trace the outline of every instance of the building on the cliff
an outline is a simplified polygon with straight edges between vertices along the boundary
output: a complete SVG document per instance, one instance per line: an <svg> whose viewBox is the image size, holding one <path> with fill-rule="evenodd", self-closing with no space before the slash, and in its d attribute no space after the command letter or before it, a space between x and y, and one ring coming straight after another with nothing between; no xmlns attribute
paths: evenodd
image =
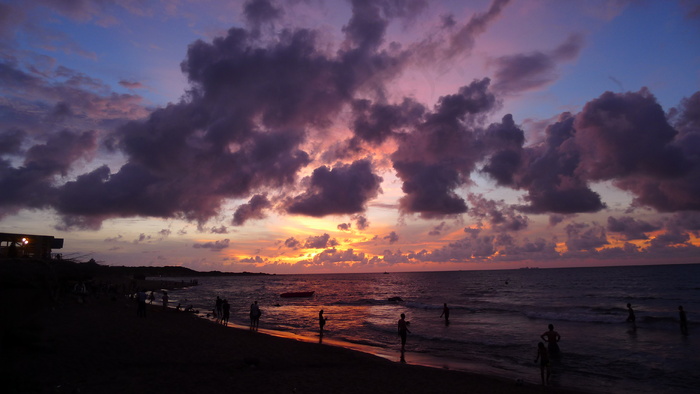
<svg viewBox="0 0 700 394"><path fill-rule="evenodd" d="M19 258L26 257L46 259L52 258L52 249L62 249L64 240L61 238L56 238L52 236L24 234L0 233L0 258Z"/></svg>

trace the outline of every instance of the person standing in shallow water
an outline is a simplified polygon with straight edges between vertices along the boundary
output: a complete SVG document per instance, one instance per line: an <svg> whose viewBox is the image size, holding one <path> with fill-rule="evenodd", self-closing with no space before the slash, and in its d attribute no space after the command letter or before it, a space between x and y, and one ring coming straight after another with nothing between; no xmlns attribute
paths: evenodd
<svg viewBox="0 0 700 394"><path fill-rule="evenodd" d="M401 339L401 352L403 353L405 350L405 346L407 338L407 334L411 332L408 329L409 322L405 320L405 314L401 313L399 321L398 319L398 335Z"/></svg>
<svg viewBox="0 0 700 394"><path fill-rule="evenodd" d="M548 350L550 355L554 357L558 356L560 351L558 344L561 338L557 331L554 331L554 327L553 324L549 324L548 327L549 330L545 332L541 335L541 339L547 343Z"/></svg>
<svg viewBox="0 0 700 394"><path fill-rule="evenodd" d="M254 330L257 330L259 325L259 319L262 313L258 305L258 301L254 301L250 308L250 315L251 323L250 328Z"/></svg>
<svg viewBox="0 0 700 394"><path fill-rule="evenodd" d="M169 299L167 292L168 291L164 291L162 297L162 304L164 309L167 309L168 305Z"/></svg>
<svg viewBox="0 0 700 394"><path fill-rule="evenodd" d="M630 303L627 303L628 313L627 322L631 323L633 333L634 332L636 331L636 317L633 309L632 308Z"/></svg>
<svg viewBox="0 0 700 394"><path fill-rule="evenodd" d="M222 310L223 304L223 300L218 296L217 296L215 304L215 316L218 324L218 322L220 322L223 316L223 308Z"/></svg>
<svg viewBox="0 0 700 394"><path fill-rule="evenodd" d="M319 323L320 335L322 336L324 331L324 327L326 323L327 319L323 315L324 312L322 308L319 312Z"/></svg>
<svg viewBox="0 0 700 394"><path fill-rule="evenodd" d="M681 333L684 335L688 335L687 320L686 312L684 310L682 306L678 307L679 312L679 316Z"/></svg>
<svg viewBox="0 0 700 394"><path fill-rule="evenodd" d="M229 320L230 312L230 305L226 299L225 299L221 301L222 307L222 324L227 325Z"/></svg>
<svg viewBox="0 0 700 394"><path fill-rule="evenodd" d="M535 364L539 359L540 363L541 377L542 385L548 385L551 373L550 361L548 352L543 342L539 342L538 347L537 356L535 360ZM545 377L545 370L546 372L546 380Z"/></svg>
<svg viewBox="0 0 700 394"><path fill-rule="evenodd" d="M450 311L446 303L444 303L443 310L440 316L441 317L443 317L444 315L445 320L445 324L446 326L449 325L449 317Z"/></svg>

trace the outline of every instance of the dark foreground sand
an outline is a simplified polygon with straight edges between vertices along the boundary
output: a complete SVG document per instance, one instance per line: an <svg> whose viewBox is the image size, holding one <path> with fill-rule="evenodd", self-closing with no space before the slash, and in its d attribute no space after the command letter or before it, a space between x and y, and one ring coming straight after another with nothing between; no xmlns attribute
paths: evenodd
<svg viewBox="0 0 700 394"><path fill-rule="evenodd" d="M27 320L24 328L10 343L4 342L2 349L2 392L83 393L404 393L538 393L547 392L566 393L572 391L529 385L519 386L513 381L465 373L397 363L371 355L331 346L301 342L223 326L187 313L161 309L160 305L149 307L147 318L137 318L135 302L121 297L113 301L106 297L80 304L68 296L63 303L38 314L37 319ZM533 366L533 374L538 375L537 367Z"/></svg>

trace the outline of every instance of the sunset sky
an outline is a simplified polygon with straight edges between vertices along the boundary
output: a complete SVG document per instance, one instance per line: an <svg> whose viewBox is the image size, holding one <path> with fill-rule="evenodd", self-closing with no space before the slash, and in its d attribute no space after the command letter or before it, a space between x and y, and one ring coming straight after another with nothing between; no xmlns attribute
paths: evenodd
<svg viewBox="0 0 700 394"><path fill-rule="evenodd" d="M362 272L580 266L700 262L700 1L421 0L36 0L0 2L0 232L52 235L65 239L64 256L116 265L182 265L196 270L247 271L275 273Z"/></svg>

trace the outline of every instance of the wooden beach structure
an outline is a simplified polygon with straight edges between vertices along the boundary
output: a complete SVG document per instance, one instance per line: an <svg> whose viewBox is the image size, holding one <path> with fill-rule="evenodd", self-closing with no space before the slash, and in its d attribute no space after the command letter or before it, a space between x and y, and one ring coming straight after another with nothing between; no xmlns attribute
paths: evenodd
<svg viewBox="0 0 700 394"><path fill-rule="evenodd" d="M0 259L7 258L19 258L26 257L30 258L47 259L52 258L52 250L63 248L64 239L51 236L44 235L5 233L0 233Z"/></svg>

